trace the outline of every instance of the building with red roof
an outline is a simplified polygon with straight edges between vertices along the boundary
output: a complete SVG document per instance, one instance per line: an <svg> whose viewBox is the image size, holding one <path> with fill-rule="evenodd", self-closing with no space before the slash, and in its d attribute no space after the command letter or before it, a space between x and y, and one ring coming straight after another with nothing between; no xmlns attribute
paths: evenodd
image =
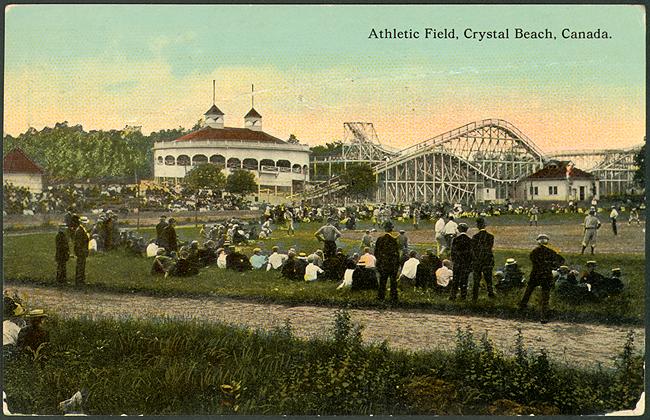
<svg viewBox="0 0 650 420"><path fill-rule="evenodd" d="M195 167L202 164L213 164L223 169L225 175L236 169L245 169L254 173L259 186L257 199L270 201L270 196L280 197L292 194L300 190L309 179L309 146L289 143L262 131L262 117L258 111L253 108L245 115L243 128L225 126L225 115L214 103L205 114L203 127L171 141L156 142L153 148L154 158L154 177L157 182L178 183Z"/></svg>
<svg viewBox="0 0 650 420"><path fill-rule="evenodd" d="M592 174L575 167L571 161L561 161L551 160L540 170L522 179L516 184L514 192L516 200L531 201L590 201L594 198L599 199L599 179Z"/></svg>
<svg viewBox="0 0 650 420"><path fill-rule="evenodd" d="M21 149L17 148L9 152L3 159L3 183L15 186L28 188L33 193L41 193L43 189L44 170L24 153Z"/></svg>

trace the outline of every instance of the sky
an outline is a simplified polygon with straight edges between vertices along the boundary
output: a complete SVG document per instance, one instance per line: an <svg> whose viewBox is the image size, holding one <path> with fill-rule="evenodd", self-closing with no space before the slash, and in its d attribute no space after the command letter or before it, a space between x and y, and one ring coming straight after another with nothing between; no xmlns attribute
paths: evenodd
<svg viewBox="0 0 650 420"><path fill-rule="evenodd" d="M32 127L39 129L62 121L83 125L84 129L120 129L127 125L142 126L143 133L178 127L192 127L212 104L212 80L216 80L216 104L225 114L225 126L243 127L243 117L251 107L251 84L255 84L255 108L263 117L263 130L283 140L293 134L303 143L314 145L344 139L344 121L372 122L382 143L399 149L483 118L501 118L515 125L544 151L625 147L642 143L645 132L645 10L639 6L518 5L470 6L387 6L113 5L18 5L5 8L4 106L3 131L14 136ZM420 30L421 39L368 39L372 29ZM563 39L561 33L564 28L579 31L608 31L610 39ZM466 39L465 31L501 31L508 28L510 39ZM515 27L530 31L550 30L557 39L515 39ZM459 39L423 39L426 27L453 30Z"/></svg>

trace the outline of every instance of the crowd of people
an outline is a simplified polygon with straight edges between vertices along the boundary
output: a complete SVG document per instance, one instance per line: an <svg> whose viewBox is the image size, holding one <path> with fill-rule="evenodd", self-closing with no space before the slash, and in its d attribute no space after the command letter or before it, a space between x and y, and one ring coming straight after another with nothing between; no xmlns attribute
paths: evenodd
<svg viewBox="0 0 650 420"><path fill-rule="evenodd" d="M527 280L514 258L507 258L504 265L496 270L493 250L494 236L486 230L486 217L474 212L477 233L470 237L468 224L456 222L458 216L467 217L468 212L457 205L448 214L429 205L414 209L410 206L359 206L348 207L289 205L266 206L259 221L242 221L235 219L200 227L200 240L180 241L176 233L176 219L163 214L156 226L156 237L148 240L132 231L120 230L117 214L109 210L100 213L92 227L86 230L89 220L68 208L56 239L57 281L66 282L66 263L72 256L76 259L75 284L85 283L85 261L89 254L123 248L134 255L152 258L151 275L185 277L198 275L203 268L211 266L243 272L249 270L276 270L284 278L297 281L329 280L338 282L338 289L377 290L377 299L384 300L388 286L391 301L397 301L399 288L415 287L447 294L450 300L471 298L476 303L483 283L489 299L516 289L525 289L519 305L524 309L537 286L541 286L541 310L543 319L546 313L551 289L558 283L557 293L566 301L580 302L579 296L601 299L620 290L609 283L619 283L621 277L588 276L575 281L575 271L566 267L564 259L548 246L549 238L542 233L537 239L537 245L530 255L532 270ZM285 225L288 236L294 233L294 221L305 222L323 220L327 222L313 234L321 245L307 253L292 248L282 253L277 245L265 252L262 248L265 240L272 239L274 229ZM420 217L434 217L435 247L420 254L410 246L406 231L394 232L393 217L402 221L409 214L415 231ZM374 227L380 223L385 233L376 237L376 228L365 230L360 239L359 253L346 254L337 244L343 230L355 231L357 218L369 218ZM588 246L594 254L596 233L602 225L593 206L584 219L583 253ZM259 244L250 256L241 252L240 246ZM74 252L70 252L70 242Z"/></svg>

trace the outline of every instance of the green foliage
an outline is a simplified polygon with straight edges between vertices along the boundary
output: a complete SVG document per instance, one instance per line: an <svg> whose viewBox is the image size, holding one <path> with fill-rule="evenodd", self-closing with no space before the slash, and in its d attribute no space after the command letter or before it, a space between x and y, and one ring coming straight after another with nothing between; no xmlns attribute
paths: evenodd
<svg viewBox="0 0 650 420"><path fill-rule="evenodd" d="M226 183L226 178L221 169L215 165L209 164L203 164L195 167L186 175L183 181L184 187L191 191L196 191L200 189L222 190Z"/></svg>
<svg viewBox="0 0 650 420"><path fill-rule="evenodd" d="M255 176L252 172L242 169L236 169L227 178L225 188L227 192L233 195L242 197L256 192L258 187Z"/></svg>
<svg viewBox="0 0 650 420"><path fill-rule="evenodd" d="M299 140L297 138L294 134L290 134L289 139L288 137L287 143L292 144L299 144Z"/></svg>
<svg viewBox="0 0 650 420"><path fill-rule="evenodd" d="M616 369L612 371L578 369L552 363L543 352L534 354L522 348L525 362L496 350L486 335L476 342L471 330L459 331L454 352L390 352L385 345L366 345L357 338L347 316L342 312L335 318L331 336L308 341L297 340L282 327L273 331L254 331L246 328L161 318L151 320L65 319L51 316L50 344L39 349L42 355L36 363L31 352L3 350L5 366L3 389L7 394L9 410L21 413L57 414L57 404L81 389L88 389L88 398L83 405L87 414L203 415L254 414L267 415L354 414L433 415L486 414L507 415L595 414L632 407L643 390L643 356L632 352L633 337L629 337Z"/></svg>
<svg viewBox="0 0 650 420"><path fill-rule="evenodd" d="M343 143L340 141L335 141L331 143L327 143L323 146L324 145L318 145L310 148L311 153L312 157L317 158L324 158L328 157L337 156L342 153Z"/></svg>
<svg viewBox="0 0 650 420"><path fill-rule="evenodd" d="M341 181L346 187L346 192L357 199L371 199L374 191L375 191L377 183L375 175L371 165L366 163L359 163L361 164L348 165L347 168L340 177Z"/></svg>
<svg viewBox="0 0 650 420"><path fill-rule="evenodd" d="M5 135L3 141L3 156L15 147L19 147L31 158L44 168L52 182L84 180L88 179L96 181L122 179L136 180L152 176L153 146L155 141L164 141L176 139L185 133L185 129L162 130L146 136L137 130L84 131L81 125L69 126L67 122L56 124L54 128L46 127L39 131L32 128L16 137Z"/></svg>
<svg viewBox="0 0 650 420"><path fill-rule="evenodd" d="M645 176L646 168L645 164L646 150L646 140L644 136L644 143L640 150L635 157L635 163L638 168L634 174L634 179L641 187L645 187Z"/></svg>

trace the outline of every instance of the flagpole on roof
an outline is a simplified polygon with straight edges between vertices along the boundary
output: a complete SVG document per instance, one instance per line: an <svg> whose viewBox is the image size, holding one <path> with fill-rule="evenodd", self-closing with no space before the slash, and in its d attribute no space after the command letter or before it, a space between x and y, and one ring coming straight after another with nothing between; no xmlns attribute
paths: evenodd
<svg viewBox="0 0 650 420"><path fill-rule="evenodd" d="M216 82L213 78L213 105L215 105L215 84Z"/></svg>

